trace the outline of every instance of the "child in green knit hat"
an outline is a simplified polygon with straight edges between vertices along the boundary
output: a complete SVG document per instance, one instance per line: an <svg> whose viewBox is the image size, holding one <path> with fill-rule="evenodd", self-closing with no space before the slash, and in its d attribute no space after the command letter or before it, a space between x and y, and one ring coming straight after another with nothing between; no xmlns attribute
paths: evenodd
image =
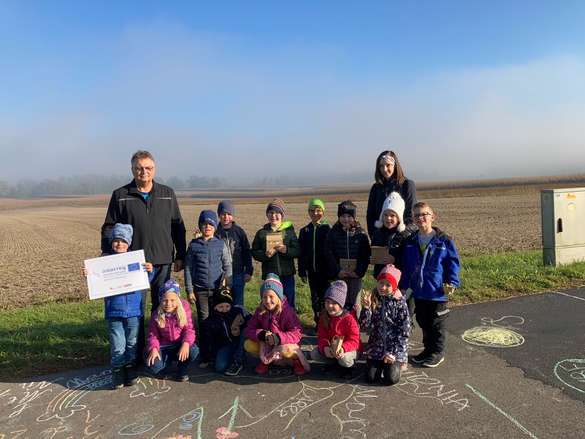
<svg viewBox="0 0 585 439"><path fill-rule="evenodd" d="M325 242L330 229L329 225L324 218L325 210L325 204L320 198L312 198L308 204L308 214L311 221L299 231L300 256L298 261L299 275L303 282L309 282L311 294L311 302L315 323L317 325L320 313L324 305L324 295L329 286L327 272L327 268L325 262Z"/></svg>

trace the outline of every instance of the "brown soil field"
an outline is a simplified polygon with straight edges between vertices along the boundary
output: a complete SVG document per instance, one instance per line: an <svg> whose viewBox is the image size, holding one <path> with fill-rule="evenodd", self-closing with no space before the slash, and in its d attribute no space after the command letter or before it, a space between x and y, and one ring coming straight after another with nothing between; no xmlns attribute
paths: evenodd
<svg viewBox="0 0 585 439"><path fill-rule="evenodd" d="M0 200L0 310L37 304L81 300L87 298L87 289L81 271L83 260L99 254L100 228L104 218L109 197L98 197L32 200ZM475 191L419 191L419 199L427 201L434 207L438 215L437 225L452 235L462 255L475 255L505 251L536 249L541 248L539 192L533 188L511 191L507 189L483 189ZM236 220L248 233L251 240L257 229L264 225L267 196L236 200ZM200 209L216 209L217 200L189 198L180 198L179 203L190 236L194 230ZM336 220L336 206L339 201L349 198L357 200L359 220L365 225L366 192L346 194L327 194L323 196L327 204L327 217L331 223ZM296 230L308 222L305 203L309 196L292 195L287 198L287 219L292 220Z"/></svg>

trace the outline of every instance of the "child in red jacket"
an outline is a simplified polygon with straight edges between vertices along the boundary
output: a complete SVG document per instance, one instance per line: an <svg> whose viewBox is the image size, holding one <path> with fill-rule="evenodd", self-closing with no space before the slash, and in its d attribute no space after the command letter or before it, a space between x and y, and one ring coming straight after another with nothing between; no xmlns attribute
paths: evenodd
<svg viewBox="0 0 585 439"><path fill-rule="evenodd" d="M311 352L312 359L316 361L324 361L331 364L338 364L342 369L345 372L355 364L360 346L359 326L355 318L350 312L343 308L347 295L347 284L343 281L334 281L325 293L325 308L322 312L319 321L317 333L318 341L318 347Z"/></svg>

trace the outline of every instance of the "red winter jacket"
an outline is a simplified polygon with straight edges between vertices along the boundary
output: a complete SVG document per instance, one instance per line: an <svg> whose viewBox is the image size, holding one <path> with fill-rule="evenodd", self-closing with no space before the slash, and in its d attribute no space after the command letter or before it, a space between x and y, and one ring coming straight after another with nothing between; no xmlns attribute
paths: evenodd
<svg viewBox="0 0 585 439"><path fill-rule="evenodd" d="M344 310L341 316L333 316L329 315L329 326L327 327L322 323L322 319L320 319L317 332L318 340L318 349L324 356L324 348L329 346L334 336L341 336L345 338L342 344L344 352L348 352L361 350L361 346L359 326L354 316L350 313Z"/></svg>

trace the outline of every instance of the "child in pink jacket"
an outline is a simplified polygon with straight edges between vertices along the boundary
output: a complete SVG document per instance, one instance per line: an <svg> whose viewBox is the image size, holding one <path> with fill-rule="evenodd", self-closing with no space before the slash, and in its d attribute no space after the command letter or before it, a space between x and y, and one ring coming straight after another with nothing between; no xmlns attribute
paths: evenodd
<svg viewBox="0 0 585 439"><path fill-rule="evenodd" d="M164 285L159 294L160 303L157 309L152 314L149 325L148 346L148 356L146 362L147 370L154 375L165 375L164 371L172 361L178 361L178 368L175 376L177 381L185 382L189 380L187 369L190 363L198 357L199 350L195 342L196 337L192 322L191 309L187 301L180 298L180 287L174 279L169 279Z"/></svg>
<svg viewBox="0 0 585 439"><path fill-rule="evenodd" d="M266 374L271 363L286 365L292 365L295 375L302 375L311 368L301 351L299 345L302 334L301 324L294 310L288 303L284 296L282 283L276 274L270 273L260 287L261 302L246 327L245 334L246 339L244 347L247 352L260 357L260 361L255 370L260 375Z"/></svg>

